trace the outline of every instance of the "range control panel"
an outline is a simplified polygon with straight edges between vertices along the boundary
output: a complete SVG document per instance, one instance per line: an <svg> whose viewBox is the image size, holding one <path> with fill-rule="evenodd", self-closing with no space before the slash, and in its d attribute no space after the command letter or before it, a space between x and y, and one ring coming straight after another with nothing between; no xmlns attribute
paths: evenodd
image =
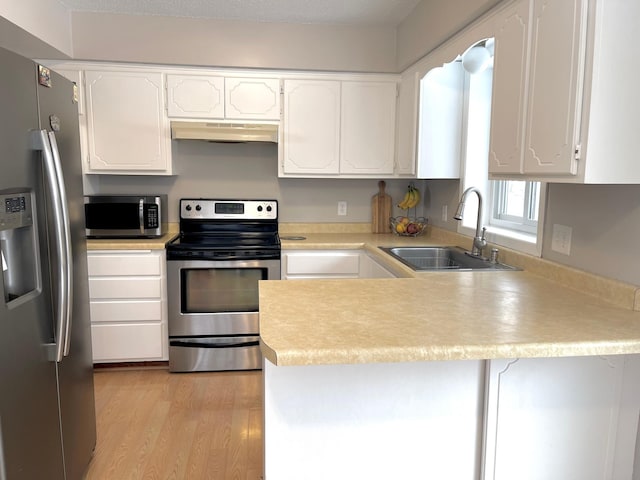
<svg viewBox="0 0 640 480"><path fill-rule="evenodd" d="M241 221L252 220L277 220L278 212L278 205L276 200L224 200L202 199L180 199L180 219L207 220L237 220Z"/></svg>

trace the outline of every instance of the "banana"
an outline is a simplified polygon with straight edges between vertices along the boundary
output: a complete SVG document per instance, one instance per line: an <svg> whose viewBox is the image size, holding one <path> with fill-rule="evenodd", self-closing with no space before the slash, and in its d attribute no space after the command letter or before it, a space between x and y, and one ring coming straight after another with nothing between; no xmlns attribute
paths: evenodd
<svg viewBox="0 0 640 480"><path fill-rule="evenodd" d="M411 192L410 193L410 200L407 205L408 210L409 209L414 208L417 203L416 198L416 190L412 185L410 188Z"/></svg>
<svg viewBox="0 0 640 480"><path fill-rule="evenodd" d="M397 207L404 210L408 209L408 205L411 199L411 187L408 187L407 191L403 199L400 203L397 204Z"/></svg>
<svg viewBox="0 0 640 480"><path fill-rule="evenodd" d="M408 205L408 208L414 208L419 202L421 198L420 192L418 188L412 187L412 193L411 200Z"/></svg>
<svg viewBox="0 0 640 480"><path fill-rule="evenodd" d="M417 188L411 184L407 187L407 191L402 201L397 204L397 207L403 210L408 210L415 207L419 202L421 197L420 192Z"/></svg>

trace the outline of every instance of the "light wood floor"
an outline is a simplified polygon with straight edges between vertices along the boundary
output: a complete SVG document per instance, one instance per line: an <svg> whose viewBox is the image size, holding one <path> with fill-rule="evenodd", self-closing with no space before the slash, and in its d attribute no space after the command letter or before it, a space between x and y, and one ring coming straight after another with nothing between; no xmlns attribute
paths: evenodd
<svg viewBox="0 0 640 480"><path fill-rule="evenodd" d="M128 370L106 370L97 370L94 376L97 417L97 447L86 477L87 480L163 479L218 480L260 480L263 473L262 426L262 372L231 372L171 374L164 369Z"/></svg>

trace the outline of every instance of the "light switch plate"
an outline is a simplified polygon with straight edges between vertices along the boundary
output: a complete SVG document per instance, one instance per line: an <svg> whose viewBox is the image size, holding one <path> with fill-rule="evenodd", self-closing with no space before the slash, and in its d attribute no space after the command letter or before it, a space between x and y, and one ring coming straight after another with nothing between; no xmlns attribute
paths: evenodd
<svg viewBox="0 0 640 480"><path fill-rule="evenodd" d="M340 216L346 216L347 214L347 202L345 201L339 201L338 203L338 207L337 214Z"/></svg>
<svg viewBox="0 0 640 480"><path fill-rule="evenodd" d="M552 237L552 242L551 249L556 252L566 255L570 255L571 243L572 232L572 228L568 226L557 224L553 224Z"/></svg>

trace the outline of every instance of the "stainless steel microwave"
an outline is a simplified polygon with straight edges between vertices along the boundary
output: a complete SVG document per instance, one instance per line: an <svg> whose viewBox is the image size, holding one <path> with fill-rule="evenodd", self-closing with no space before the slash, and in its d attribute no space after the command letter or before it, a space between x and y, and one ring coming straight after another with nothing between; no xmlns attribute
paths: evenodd
<svg viewBox="0 0 640 480"><path fill-rule="evenodd" d="M84 197L85 219L86 232L87 238L148 238L159 237L165 234L167 230L167 195L92 195Z"/></svg>

